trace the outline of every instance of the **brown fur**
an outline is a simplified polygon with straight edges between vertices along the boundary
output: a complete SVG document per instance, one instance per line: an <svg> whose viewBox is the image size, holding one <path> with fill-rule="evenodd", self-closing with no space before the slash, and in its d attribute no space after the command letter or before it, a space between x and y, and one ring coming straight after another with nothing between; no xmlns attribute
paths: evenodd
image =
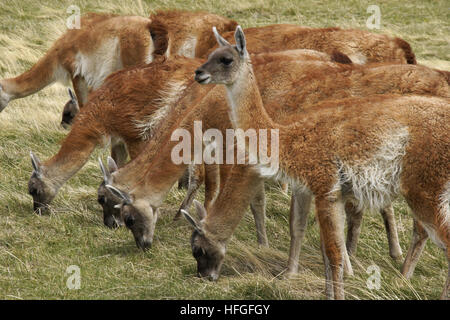
<svg viewBox="0 0 450 320"><path fill-rule="evenodd" d="M450 72L448 71L435 69L435 70L443 75L446 79L448 84L450 85Z"/></svg>
<svg viewBox="0 0 450 320"><path fill-rule="evenodd" d="M165 92L164 86L172 79L192 79L189 75L200 62L181 58L166 61L158 60L146 67L120 71L110 76L102 88L90 96L89 108L81 112L58 154L43 164L46 181L56 181L52 187L53 191L46 201L52 199L61 185L81 168L96 145L106 138L112 136L119 136L126 142L132 158L135 158L143 146L143 141L139 131L134 123L153 114L155 107L151 101L159 101L161 97L158 92ZM169 118L165 119L163 127L155 132L151 142L147 146L148 152L143 153L123 169L114 173L114 181L117 187L127 190L136 183L138 186L144 176L142 190L145 194L147 182L155 183L162 192L157 198L161 199L181 173L186 167L172 165L165 157L171 153L168 147L174 145L163 138L175 128L182 126L190 129L194 119L202 120L205 125L211 128L229 128L227 109L223 90L219 87L214 89L192 84L178 107L172 107ZM348 83L344 81L340 89L326 90L328 83L322 76L328 73L334 80L341 72L344 77L350 78L356 74L359 80L364 68L340 65L329 62L309 61L311 62L288 61L287 57L292 57L292 52L288 52L286 57L280 58L280 62L266 63L256 67L261 86L269 86L263 95L274 115L280 120L292 113L297 113L315 101L332 97L366 94L372 92L373 88L365 85L359 88L357 82L351 85L358 89L353 92L348 90ZM396 77L390 76L380 83L384 86L377 90L396 90ZM315 81L309 76L303 80L297 76L302 73L319 75L319 80ZM193 109L210 90L212 94L197 109ZM149 175L143 175L142 165L153 162L157 168L146 165ZM306 84L315 82L317 86L315 92L310 92ZM196 111L181 124L179 122L191 109ZM208 108L209 103L216 104L221 111L213 111ZM424 74L419 70L406 70L404 74ZM262 55L255 57L255 61L272 61ZM267 84L261 80L271 78L275 81ZM35 197L35 202L43 203L41 199ZM280 93L279 85L287 90ZM415 87L414 90L422 90L425 88ZM397 70L394 66L387 70ZM322 90L324 95L316 94ZM155 155L162 157L154 160ZM392 79L393 85L388 84ZM282 108L280 101L284 101Z"/></svg>
<svg viewBox="0 0 450 320"><path fill-rule="evenodd" d="M316 212L320 227L326 273L327 298L344 299L342 271L345 255L342 237L343 231L339 220L345 199L355 199L356 203L370 207L380 205L371 203L357 190L359 183L368 183L357 173L346 173L346 165L357 171L359 165L381 168L372 184L378 187L379 179L387 179L392 184L398 183L398 191L391 185L387 195L382 195L384 201L400 193L404 196L420 224L428 226L427 232L446 252L450 270L450 212L447 206L450 181L450 99L430 97L381 95L362 98L353 98L322 102L300 114L289 116L289 125L277 124L267 113L245 49L245 40L242 30L236 30L237 47L224 45L213 53L200 69L204 73L209 72L209 82L225 84L231 100L230 109L235 115L234 126L243 129L279 129L279 143L280 167L278 172L288 176L315 196ZM401 173L396 178L389 175L399 168L383 167L383 160L376 158L384 143L392 144L388 148L400 158ZM234 64L230 67L222 68L222 57L234 56ZM356 180L356 185L346 180L345 173ZM448 278L443 296L448 289ZM364 105L364 114L359 112ZM447 201L444 208L441 201ZM393 159L388 164L394 166ZM399 130L404 132L397 136Z"/></svg>
<svg viewBox="0 0 450 320"><path fill-rule="evenodd" d="M336 50L348 56L354 62L355 57L363 56L367 63L374 62L409 63L415 62L414 55L408 43L400 38L394 38L381 34L377 34L362 30L352 29L328 28L313 28L284 24L279 24L261 27L245 29L247 41L247 49L249 53L258 52L271 52L275 50L304 49L311 49L327 53L331 55ZM223 35L226 40L233 44L234 32L231 31ZM208 52L210 53L218 46L216 46Z"/></svg>
<svg viewBox="0 0 450 320"><path fill-rule="evenodd" d="M395 41L399 47L403 50L407 64L417 64L415 56L409 43L404 40L400 38L395 38Z"/></svg>
<svg viewBox="0 0 450 320"><path fill-rule="evenodd" d="M76 68L75 62L77 53L89 54L97 49L107 39L118 37L121 48L122 63L124 67L136 64L135 58L141 61L145 58L145 52L149 42L150 36L148 28L150 20L141 17L105 15L99 14L87 14L81 18L81 29L75 29L69 30L60 37L47 52L30 70L15 78L1 80L1 83L7 93L12 95L16 98L23 97L33 93L58 80L64 80L56 78L56 69L60 68L66 73L67 79L74 79ZM76 91L80 106L86 102L87 92L80 96ZM75 90L78 85L74 84Z"/></svg>
<svg viewBox="0 0 450 320"><path fill-rule="evenodd" d="M348 63L345 59L345 55L340 53L341 56L340 61L336 61L336 57L333 55L331 56L325 53L313 50L307 49L291 49L293 50L288 50L270 53L271 54L252 54L252 61L256 64L268 64L274 62L280 63L283 61L301 60L302 61L320 61L324 62L329 61L329 62Z"/></svg>
<svg viewBox="0 0 450 320"><path fill-rule="evenodd" d="M82 53L91 59L96 50L108 39L118 38L120 49L120 64L109 69L109 74L120 69L145 63L151 61L151 55L164 55L176 54L187 38L194 35L199 39L197 44L198 48L207 47L201 42L202 38L209 43L211 37L204 37L205 33L215 25L224 32L234 29L236 22L216 15L203 12L175 11L159 11L155 14L151 14L150 19L134 16L120 16L108 14L87 13L81 17L81 29L68 30L58 39L41 59L28 71L17 77L13 78L0 80L0 109L4 108L10 100L27 96L36 92L56 81L71 80L81 108L86 103L88 94L92 89L96 89L105 79L99 79L94 87L89 85L85 76L94 77L99 76L91 72L85 75L76 76L76 54ZM204 49L199 49L199 54L195 51L191 58L203 53ZM2 90L9 98L2 99ZM59 67L63 72L56 73ZM65 75L62 79L61 74Z"/></svg>
<svg viewBox="0 0 450 320"><path fill-rule="evenodd" d="M169 48L168 55L185 55L180 52L180 50L187 39L194 36L198 42L193 55L188 57L205 57L206 52L215 44L213 35L211 37L211 30L214 25L219 30L232 30L236 27L237 23L233 20L209 13L200 11L195 12L178 10L169 10L167 11L158 11L154 14L150 16L150 19L158 19L164 22L168 30L169 42Z"/></svg>
<svg viewBox="0 0 450 320"><path fill-rule="evenodd" d="M159 55L166 55L169 43L169 36L166 24L164 22L159 16L155 16L151 18L151 23L149 29L152 37L154 48L154 54Z"/></svg>
<svg viewBox="0 0 450 320"><path fill-rule="evenodd" d="M279 121L289 123L291 115L307 109L313 104L324 99L336 99L353 96L387 92L406 92L406 86L412 86L411 90L431 94L444 94L449 97L448 87L443 79L433 71L430 80L437 76L435 84L430 91L426 82L417 83L421 88L415 86L416 76L421 78L424 73L415 66L405 66L411 69L404 69L403 65L398 66L392 65L388 68L384 66L365 67L341 65L325 62L314 62L302 63L293 61L289 63L283 59L279 61L256 66L256 78L262 91L263 100L266 104L269 114ZM170 133L177 128L184 128L191 131L194 120L202 121L203 129L215 128L223 131L230 126L223 90L217 87L209 92L199 105L189 107L188 111L183 112L187 115L184 119L178 112L171 113L167 124L160 128L158 132L165 132L164 137L152 138L142 153L134 160L114 173L114 186L125 192L129 192L134 199L145 199L150 202L152 206L158 207L173 184L184 172L186 165L174 165L170 157L172 148L177 144L170 141ZM383 80L378 78L383 73L377 72L379 67L384 68ZM220 236L226 237L229 229L222 229ZM259 57L254 57L254 61L262 61L271 60ZM178 102L180 109L187 108L184 103ZM410 81L405 75L409 75L414 79ZM335 83L333 88L329 88L331 82ZM214 109L208 108L214 104ZM314 75L319 78L313 80ZM399 82L402 78L404 83ZM150 195L148 190L152 190Z"/></svg>

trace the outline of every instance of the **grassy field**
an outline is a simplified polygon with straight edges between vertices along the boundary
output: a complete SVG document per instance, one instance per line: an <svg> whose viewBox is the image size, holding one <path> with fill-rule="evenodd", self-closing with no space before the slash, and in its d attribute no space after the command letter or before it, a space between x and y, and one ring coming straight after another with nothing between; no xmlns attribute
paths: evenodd
<svg viewBox="0 0 450 320"><path fill-rule="evenodd" d="M39 216L33 214L31 197L27 193L27 182L31 173L30 149L45 159L56 153L67 131L60 127L60 112L67 99L65 87L55 84L37 94L11 103L0 115L0 299L295 299L324 299L323 263L319 249L319 231L312 214L300 259L300 271L297 278L287 281L280 276L286 266L289 243L288 213L289 196L282 194L276 185L268 184L267 224L270 248L261 250L257 245L253 219L248 212L231 240L220 280L214 284L195 277L196 264L190 250L189 239L191 231L184 221L172 222L173 215L185 193L174 189L165 203L162 216L158 223L153 247L147 254L137 250L131 232L125 229L109 230L103 226L101 209L96 200L96 192L101 176L96 160L98 156L106 157L108 150L97 150L87 165L63 187L53 203L51 215ZM342 1L246 0L212 1L176 0L149 1L101 0L68 1L2 0L0 4L0 78L16 75L31 67L65 29L65 21L69 15L66 11L71 4L79 6L82 12L95 11L147 16L152 10L170 8L207 10L235 19L245 27L285 22L318 27L332 26L366 28L367 6L377 4L381 9L381 29L374 31L399 36L410 42L420 63L450 71L450 14L447 1ZM357 254L352 260L356 276L346 279L346 299L439 299L447 273L447 263L441 250L429 241L411 281L406 280L399 274L400 264L390 259L382 220L380 214L366 213ZM411 234L411 218L403 201L397 201L395 206L401 244L405 255ZM66 268L75 264L81 269L81 290L68 290ZM379 266L381 273L381 288L371 291L366 285L369 275L366 271L371 264Z"/></svg>

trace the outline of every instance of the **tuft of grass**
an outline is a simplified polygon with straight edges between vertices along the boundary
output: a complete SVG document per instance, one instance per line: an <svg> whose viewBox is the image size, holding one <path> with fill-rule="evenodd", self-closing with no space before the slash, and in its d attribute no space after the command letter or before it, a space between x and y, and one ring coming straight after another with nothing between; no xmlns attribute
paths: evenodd
<svg viewBox="0 0 450 320"><path fill-rule="evenodd" d="M63 85L53 85L32 96L12 102L0 115L0 298L9 299L324 299L324 269L319 248L319 231L312 214L308 222L308 228L301 254L299 275L292 279L284 279L289 243L288 209L289 197L281 193L278 185L267 183L267 225L270 248L257 248L253 218L247 213L230 241L222 275L216 284L195 277L196 265L190 251L189 241L191 230L183 221L173 222L172 217L185 194L173 189L162 209L162 216L158 222L153 249L146 253L137 250L132 235L126 229L110 230L103 226L100 206L96 204L96 190L101 179L95 158L108 155L108 150L97 150L84 168L63 187L53 203L50 215L39 216L32 213L32 202L27 193L27 182L31 173L29 150L33 151L45 160L57 152L60 142L68 132L59 127L61 110L68 97ZM0 78L11 77L31 67L64 31L69 5L77 5L82 13L93 11L146 16L155 10L172 8L209 11L235 19L244 27L257 26L276 23L292 23L316 27L335 26L366 29L367 9L372 1L328 1L324 3L312 0L237 0L223 1L163 0L151 1L49 0L42 3L31 0L9 0L0 2ZM428 242L411 282L406 280L399 273L400 264L390 260L382 219L378 214L367 213L364 219L358 251L352 260L355 276L345 281L347 299L438 299L447 274L447 263L440 249ZM395 1L378 0L381 11L381 29L373 31L399 36L410 42L420 63L443 69L450 69L449 24L448 1ZM402 250L406 253L412 230L411 218L404 202L400 200L395 205ZM81 269L81 289L69 290L65 284L70 275L66 270L73 264ZM366 270L373 265L379 266L381 281L379 290L370 290L366 284L370 276Z"/></svg>

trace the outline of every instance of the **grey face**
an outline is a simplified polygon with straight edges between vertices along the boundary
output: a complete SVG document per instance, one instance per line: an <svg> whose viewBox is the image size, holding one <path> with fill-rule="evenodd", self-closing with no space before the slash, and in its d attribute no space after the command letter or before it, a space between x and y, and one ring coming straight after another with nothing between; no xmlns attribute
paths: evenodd
<svg viewBox="0 0 450 320"><path fill-rule="evenodd" d="M78 104L73 102L74 101L70 100L65 104L63 111L62 116L61 126L65 129L68 129L71 124L73 123L73 120L78 113L79 111Z"/></svg>
<svg viewBox="0 0 450 320"><path fill-rule="evenodd" d="M120 209L114 206L121 204L121 200L113 194L105 186L106 184L104 180L98 188L98 203L102 206L103 216L103 220L106 227L113 228L117 228L125 223L122 221Z"/></svg>
<svg viewBox="0 0 450 320"><path fill-rule="evenodd" d="M53 199L55 195L52 188L50 187L41 179L39 174L35 171L34 171L28 183L28 193L32 196L33 200L33 209L35 212L42 213L46 210L48 205Z"/></svg>
<svg viewBox="0 0 450 320"><path fill-rule="evenodd" d="M140 210L131 204L123 204L121 210L121 215L124 222L126 226L133 234L137 247L145 251L151 248L153 237L155 227L157 218L157 214L153 215L153 211L150 207L149 210Z"/></svg>
<svg viewBox="0 0 450 320"><path fill-rule="evenodd" d="M241 62L238 51L235 46L225 46L217 49L211 54L207 62L200 67L195 72L195 80L201 84L206 84L210 83L217 84L229 84L233 82L238 74Z"/></svg>
<svg viewBox="0 0 450 320"><path fill-rule="evenodd" d="M48 205L53 199L56 195L57 190L53 188L51 183L45 176L44 172L45 170L42 165L38 157L31 152L30 153L31 161L33 169L33 172L28 183L28 193L32 196L33 200L33 210L42 213L46 209Z"/></svg>
<svg viewBox="0 0 450 320"><path fill-rule="evenodd" d="M137 246L141 249L146 250L151 247L155 228L158 217L158 210L153 211L153 208L145 201L139 201L134 202L131 196L127 193L109 184L105 184L107 190L120 200L120 204L115 207L120 208L120 215L121 217L119 221L123 221L128 229L130 229L133 234Z"/></svg>
<svg viewBox="0 0 450 320"><path fill-rule="evenodd" d="M237 26L235 34L236 45L232 46L222 37L218 33L215 27L213 28L213 32L220 47L213 52L209 57L207 62L200 67L195 72L195 80L201 84L208 84L208 83L229 85L235 82L241 69L242 65L248 61L248 53L246 47L246 42L244 34L240 26Z"/></svg>
<svg viewBox="0 0 450 320"><path fill-rule="evenodd" d="M79 111L79 107L77 99L73 92L72 92L70 88L68 90L70 98L70 99L65 105L63 111L62 117L61 126L66 129L72 124L73 120L78 113Z"/></svg>
<svg viewBox="0 0 450 320"><path fill-rule="evenodd" d="M122 199L118 196L109 190L106 186L108 184L113 184L113 178L112 174L118 170L117 164L115 162L111 157L108 157L106 168L101 159L98 159L100 168L103 176L103 180L98 189L98 203L102 206L104 223L107 227L112 228L116 228L123 224L120 212L120 208L116 207L118 205L122 203Z"/></svg>
<svg viewBox="0 0 450 320"><path fill-rule="evenodd" d="M225 254L225 248L221 248L220 244L214 244L210 241L198 230L194 230L191 237L191 246L193 255L197 262L197 272L199 277L206 278L212 281L216 281L219 277L221 268L224 260Z"/></svg>

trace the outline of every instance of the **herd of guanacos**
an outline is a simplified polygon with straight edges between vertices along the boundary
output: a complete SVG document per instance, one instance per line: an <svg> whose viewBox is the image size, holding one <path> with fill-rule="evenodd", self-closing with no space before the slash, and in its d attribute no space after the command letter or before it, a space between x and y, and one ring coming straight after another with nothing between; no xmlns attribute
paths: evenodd
<svg viewBox="0 0 450 320"><path fill-rule="evenodd" d="M344 274L353 275L349 256L355 254L363 210L378 210L384 219L391 258L402 259L402 251L399 245L392 201L402 195L411 210L414 222L411 244L402 267L402 274L407 278L411 277L429 236L443 250L449 263L449 271L441 298L448 299L450 290L450 103L449 72L418 65L410 45L402 39L355 29L313 28L288 24L280 24L243 29L233 20L210 13L175 10L162 10L145 17L90 13L82 15L80 28L67 30L31 69L14 78L0 80L0 112L12 100L30 95L57 81L71 81L70 99L64 107L61 125L71 129L56 155L43 162L31 151L33 169L28 188L36 212L45 212L63 184L84 166L96 146L111 144L111 154L106 165L99 159L103 180L98 190L98 201L102 207L105 225L112 228L124 225L131 230L139 248L146 250L151 247L160 206L175 183L187 180L188 192L175 218L184 216L194 229L191 239L192 252L197 262L198 276L217 281L225 257L227 243L249 205L255 219L258 243L266 247L264 180L275 179L291 187L290 229L291 241L286 277L297 274L299 254L312 201L320 231L321 248L325 267L325 292L328 299L344 299ZM170 159L176 142L172 137L174 130L181 128L192 134L197 121L202 123L202 130L216 129L225 135L227 129L257 130L264 129L277 130L278 160L276 169L260 162L253 164L176 164ZM196 191L205 184L205 204L194 200ZM247 156L260 160L254 149L246 148ZM193 202L198 219L188 213ZM227 152L216 145L215 153ZM343 230L347 222L347 236Z"/></svg>

